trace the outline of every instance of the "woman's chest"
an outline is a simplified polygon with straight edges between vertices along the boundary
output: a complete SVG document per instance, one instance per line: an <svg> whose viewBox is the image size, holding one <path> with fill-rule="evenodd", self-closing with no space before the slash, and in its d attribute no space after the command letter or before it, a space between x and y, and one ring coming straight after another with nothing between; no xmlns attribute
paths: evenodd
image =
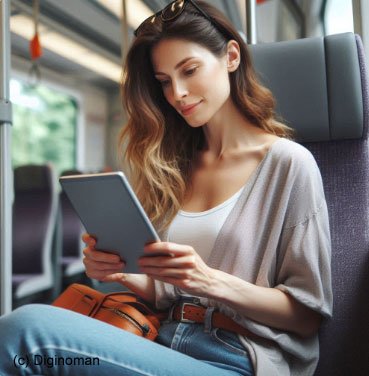
<svg viewBox="0 0 369 376"><path fill-rule="evenodd" d="M257 168L261 159L259 156L245 161L240 161L220 166L210 166L199 168L195 168L191 177L191 186L186 193L186 197L183 205L182 210L190 212L200 212L208 210L217 206L224 202L234 195L245 185Z"/></svg>

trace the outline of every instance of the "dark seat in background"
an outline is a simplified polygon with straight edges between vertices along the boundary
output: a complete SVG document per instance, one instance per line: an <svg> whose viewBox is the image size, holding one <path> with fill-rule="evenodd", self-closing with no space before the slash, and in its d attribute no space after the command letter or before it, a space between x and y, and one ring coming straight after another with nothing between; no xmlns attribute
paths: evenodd
<svg viewBox="0 0 369 376"><path fill-rule="evenodd" d="M361 39L350 32L321 38L311 38L293 41L251 46L251 51L256 69L265 85L271 89L277 99L277 111L288 125L297 130L297 140L309 149L315 157L321 170L329 213L332 242L332 279L334 299L333 318L323 323L320 333L320 360L315 375L328 376L369 375L369 205L368 82Z"/></svg>
<svg viewBox="0 0 369 376"><path fill-rule="evenodd" d="M89 281L85 273L84 265L82 261L83 257L82 251L84 244L81 239L81 237L85 230L79 218L65 193L61 190L60 195L60 213L62 240L62 256L61 260L63 273L63 287L65 287L71 283L76 282L81 282L88 283ZM67 170L62 173L61 176L74 175L78 175L82 173L78 170Z"/></svg>
<svg viewBox="0 0 369 376"><path fill-rule="evenodd" d="M14 192L13 215L13 303L14 307L24 303L45 301L45 299L51 299L60 292L54 290L57 285L55 278L57 254L55 246L55 228L58 198L57 197L54 171L50 165L37 166L33 165L20 166L14 170Z"/></svg>

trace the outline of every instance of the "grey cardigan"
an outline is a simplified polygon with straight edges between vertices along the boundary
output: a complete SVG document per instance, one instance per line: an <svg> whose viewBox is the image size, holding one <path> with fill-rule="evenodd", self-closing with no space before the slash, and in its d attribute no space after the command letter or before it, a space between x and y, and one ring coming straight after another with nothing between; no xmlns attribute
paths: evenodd
<svg viewBox="0 0 369 376"><path fill-rule="evenodd" d="M324 194L320 172L312 154L304 147L292 141L281 138L274 143L247 182L241 195L226 220L218 235L208 262L209 266L223 271L260 286L277 288L289 294L300 302L328 318L332 312L331 267L330 268L331 247L327 207ZM211 299L200 298L204 305L217 307L240 324L262 337L272 340L275 346L271 346L269 341L256 341L240 336L241 341L248 350L257 376L288 375L312 375L316 367L319 355L318 335L305 339L291 333L272 328L248 319L227 306ZM167 308L178 296L180 292L171 285L155 280L157 308ZM160 234L163 241L168 240L167 232Z"/></svg>

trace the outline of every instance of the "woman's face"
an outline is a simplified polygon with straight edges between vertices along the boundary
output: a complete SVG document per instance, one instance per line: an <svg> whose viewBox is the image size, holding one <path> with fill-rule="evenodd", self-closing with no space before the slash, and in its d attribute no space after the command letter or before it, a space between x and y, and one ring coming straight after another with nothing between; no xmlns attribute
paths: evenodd
<svg viewBox="0 0 369 376"><path fill-rule="evenodd" d="M221 58L216 57L207 49L196 43L177 39L161 40L152 50L152 61L156 79L160 82L165 97L171 106L173 106L189 125L195 127L201 126L209 122L220 109L230 96L230 85L227 67L227 55Z"/></svg>

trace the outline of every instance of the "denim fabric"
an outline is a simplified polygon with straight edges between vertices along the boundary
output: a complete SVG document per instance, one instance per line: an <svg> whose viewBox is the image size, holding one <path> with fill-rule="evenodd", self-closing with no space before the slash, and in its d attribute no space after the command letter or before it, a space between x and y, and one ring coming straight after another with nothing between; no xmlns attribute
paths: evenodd
<svg viewBox="0 0 369 376"><path fill-rule="evenodd" d="M94 375L105 376L126 375L133 376L137 375L220 376L253 375L252 368L247 353L238 340L238 336L226 331L212 328L208 325L188 323L166 322L161 327L157 343L139 337L110 325L64 309L38 304L32 304L18 308L12 313L0 318L0 376L21 375L69 375L73 376Z"/></svg>

